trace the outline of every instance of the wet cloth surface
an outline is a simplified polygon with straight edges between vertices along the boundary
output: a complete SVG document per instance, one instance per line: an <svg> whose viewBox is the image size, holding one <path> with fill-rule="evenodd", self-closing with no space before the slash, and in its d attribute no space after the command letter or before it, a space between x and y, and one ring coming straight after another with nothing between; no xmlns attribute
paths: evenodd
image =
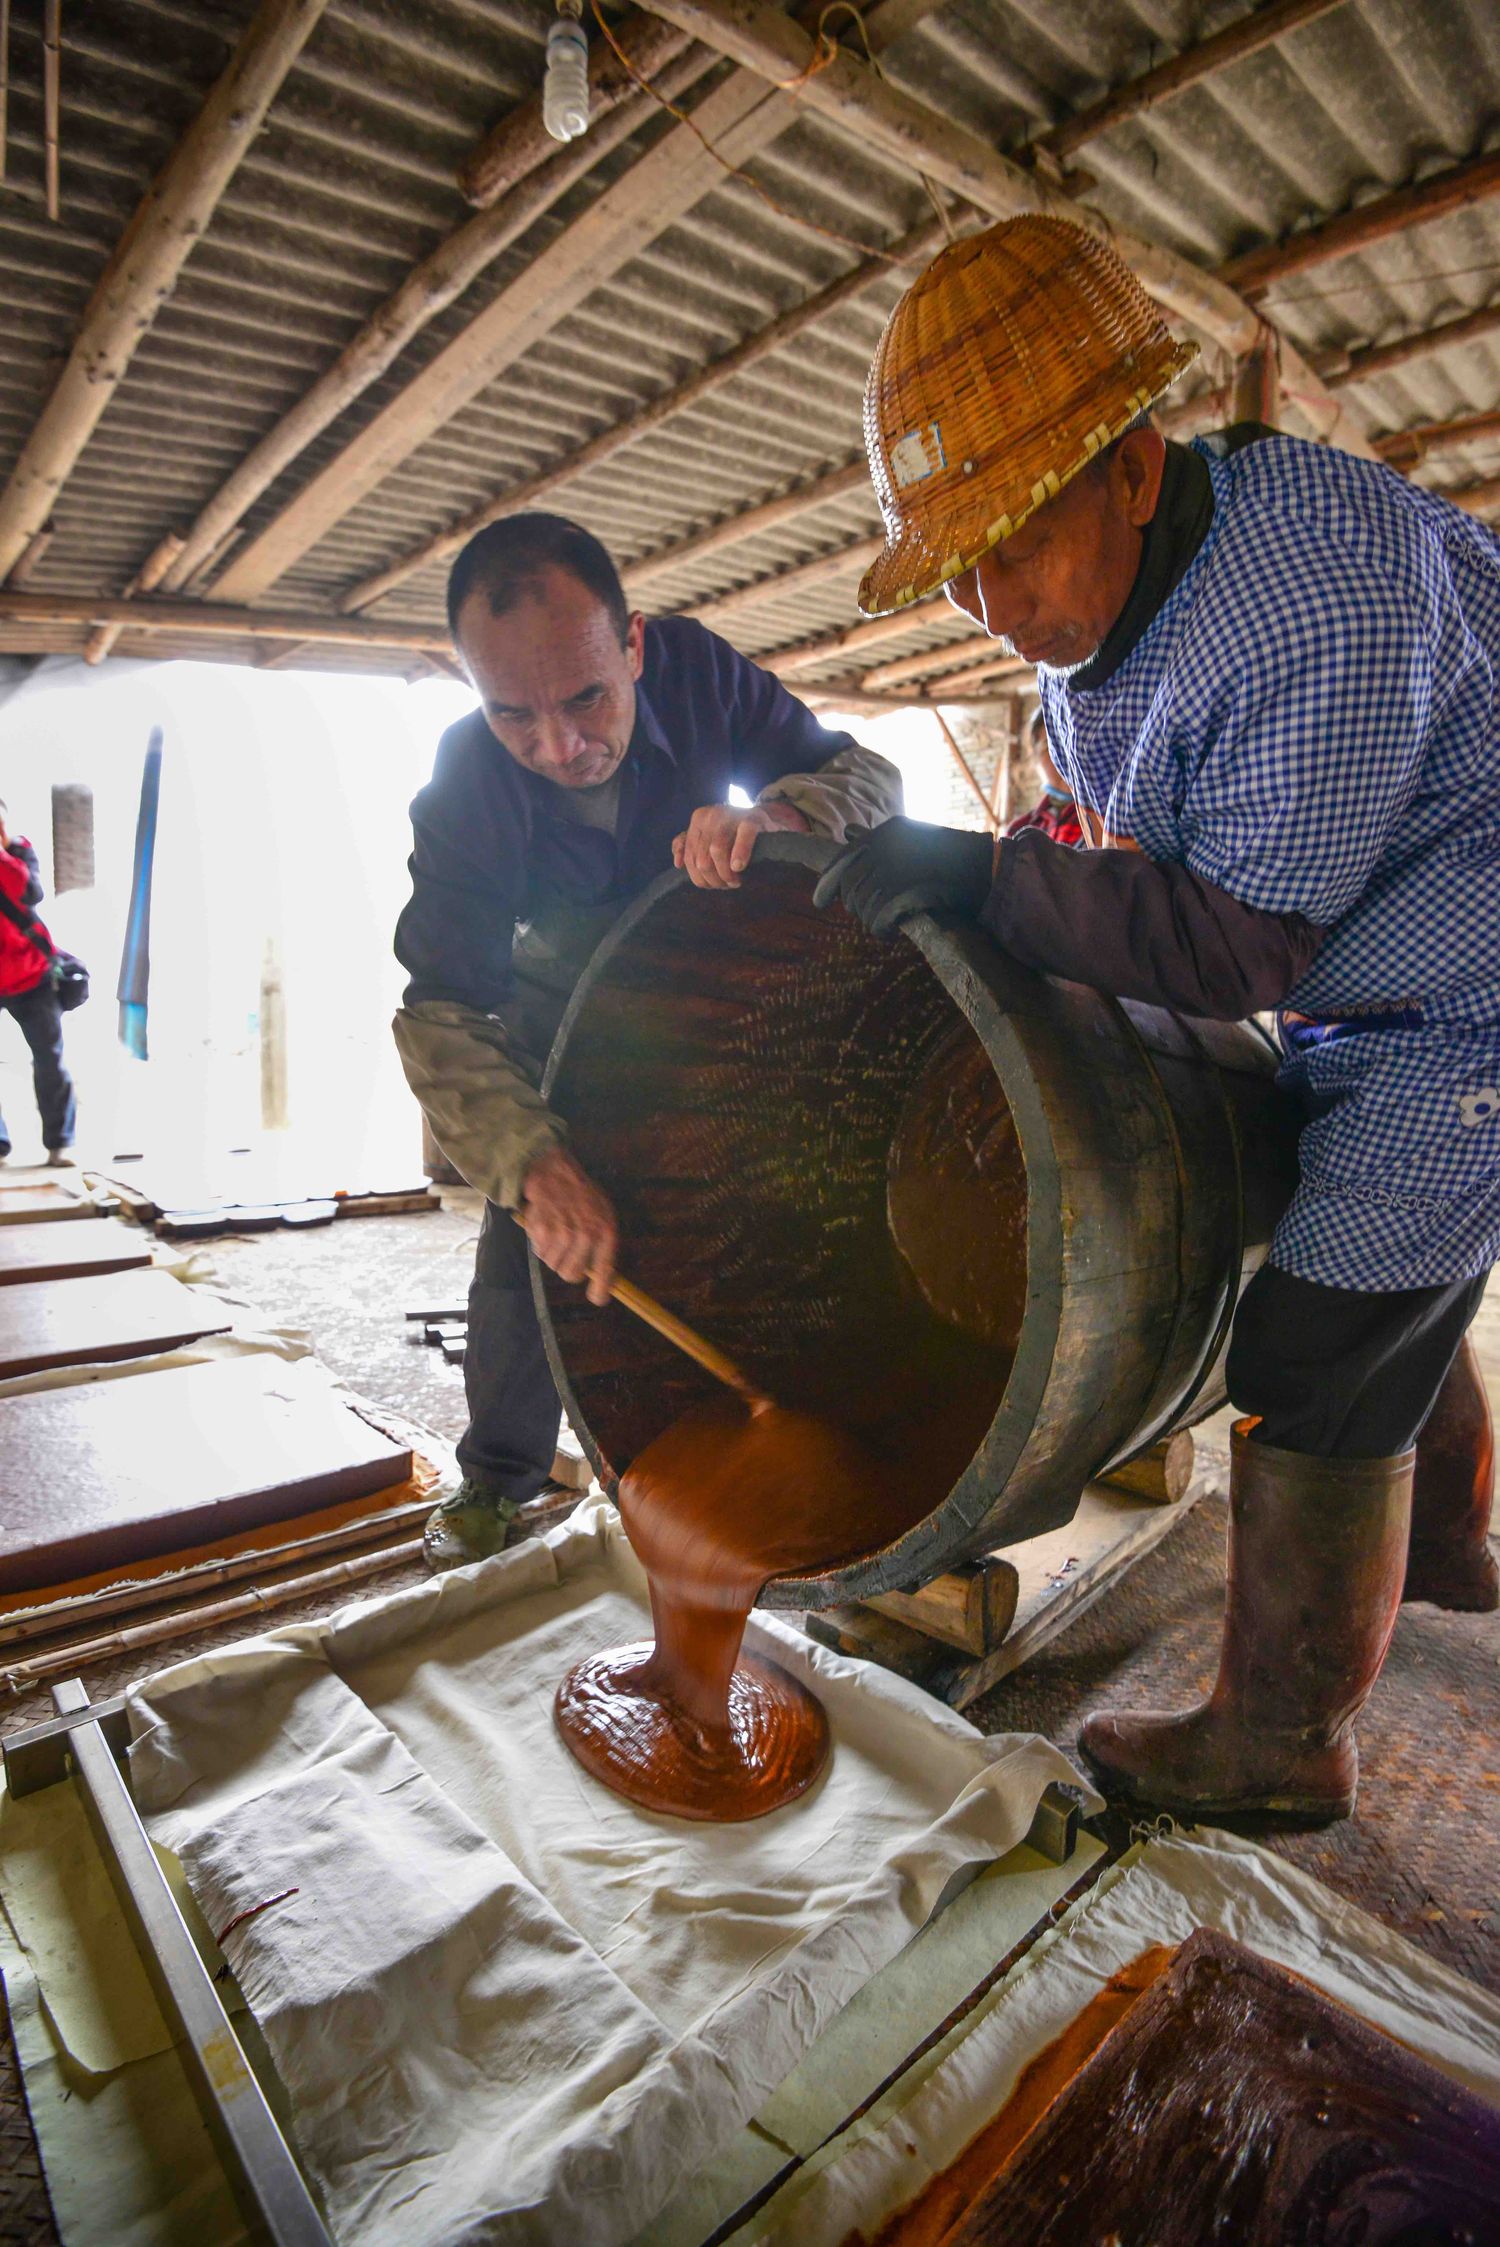
<svg viewBox="0 0 1500 2247"><path fill-rule="evenodd" d="M811 1684L827 1706L836 1746L827 1776L803 1802L747 1827L703 1827L648 1817L610 1796L574 1764L552 1728L551 1695L573 1660L648 1630L644 1582L609 1507L594 1503L545 1540L438 1582L168 1670L132 1694L133 1783L154 1837L176 1849L211 1926L295 1885L297 1892L242 1925L225 1946L289 2094L297 2145L324 2195L336 2236L346 2242L587 2241L597 2247L628 2238L775 2088L838 2009L973 1873L1022 1838L1046 1783L1075 1776L1059 1753L1035 1739L986 1739L897 1680L814 1649L770 1617L751 1621L757 1644Z"/></svg>

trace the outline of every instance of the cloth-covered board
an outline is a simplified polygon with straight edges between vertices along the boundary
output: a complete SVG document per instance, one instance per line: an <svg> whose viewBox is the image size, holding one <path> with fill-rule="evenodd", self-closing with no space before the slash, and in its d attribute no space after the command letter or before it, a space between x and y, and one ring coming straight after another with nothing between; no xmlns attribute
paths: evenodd
<svg viewBox="0 0 1500 2247"><path fill-rule="evenodd" d="M35 1589L226 1537L401 1483L410 1475L412 1456L301 1367L265 1355L14 1397L0 1406L0 1594Z"/></svg>
<svg viewBox="0 0 1500 2247"><path fill-rule="evenodd" d="M1189 1840L1176 1836L1149 1840L1106 1871L935 2052L811 2161L735 2237L741 2247L867 2247L1002 2114L1028 2069L1078 2021L1108 1983L1155 1945L1183 1945L1200 1928L1218 1929L1262 1957L1299 1975L1369 2027L1391 2037L1488 2106L1500 2109L1500 2000L1459 1977L1292 1865L1249 1842L1204 1830ZM1436 2246L1442 2235L1414 2229L1408 2236ZM1351 2228L1347 2237L1382 2236Z"/></svg>
<svg viewBox="0 0 1500 2247"><path fill-rule="evenodd" d="M134 1270L92 1278L27 1283L0 1289L0 1379L66 1366L144 1356L230 1329L232 1322L216 1298L158 1271Z"/></svg>
<svg viewBox="0 0 1500 2247"><path fill-rule="evenodd" d="M41 1180L0 1186L0 1226L27 1225L42 1222L99 1218L101 1213L96 1203L82 1192L64 1187L52 1181Z"/></svg>
<svg viewBox="0 0 1500 2247"><path fill-rule="evenodd" d="M987 1738L897 1678L817 1650L772 1617L752 1617L749 1637L812 1686L828 1710L834 1746L828 1771L800 1803L749 1825L714 1827L647 1815L611 1795L573 1762L552 1723L555 1688L579 1657L649 1632L647 1587L610 1507L594 1501L544 1539L438 1581L174 1667L131 1693L133 1787L154 1838L177 1852L208 1924L235 1928L224 1945L289 2095L296 2144L346 2247L504 2246L617 2247L759 2107L842 2005L986 1864L1022 1839L1046 1784L1076 1777L1057 1751L1035 1738Z"/></svg>
<svg viewBox="0 0 1500 2247"><path fill-rule="evenodd" d="M39 1223L0 1228L0 1286L94 1276L148 1267L151 1262L151 1242L140 1230L109 1219L84 1227L60 1218Z"/></svg>

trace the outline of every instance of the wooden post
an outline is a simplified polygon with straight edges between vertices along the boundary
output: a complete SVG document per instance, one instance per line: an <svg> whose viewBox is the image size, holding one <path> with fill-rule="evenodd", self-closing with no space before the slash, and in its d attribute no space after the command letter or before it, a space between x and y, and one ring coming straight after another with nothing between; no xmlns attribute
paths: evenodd
<svg viewBox="0 0 1500 2247"><path fill-rule="evenodd" d="M998 823L988 796L980 784L963 750L941 710L934 708L932 713L951 757L979 804L989 832L993 835L997 832Z"/></svg>
<svg viewBox="0 0 1500 2247"><path fill-rule="evenodd" d="M289 1123L288 1066L284 988L279 944L274 934L267 933L264 944L260 984L259 1018L261 1127L266 1130L285 1130Z"/></svg>
<svg viewBox="0 0 1500 2247"><path fill-rule="evenodd" d="M1276 334L1263 323L1256 346L1237 364L1231 394L1230 421L1257 421L1274 428L1280 419L1280 389Z"/></svg>
<svg viewBox="0 0 1500 2247"><path fill-rule="evenodd" d="M276 94L323 11L327 0L265 0L230 63L128 225L93 293L58 382L36 422L0 499L0 584L5 580L54 507L60 490L114 394L136 349L202 233Z"/></svg>

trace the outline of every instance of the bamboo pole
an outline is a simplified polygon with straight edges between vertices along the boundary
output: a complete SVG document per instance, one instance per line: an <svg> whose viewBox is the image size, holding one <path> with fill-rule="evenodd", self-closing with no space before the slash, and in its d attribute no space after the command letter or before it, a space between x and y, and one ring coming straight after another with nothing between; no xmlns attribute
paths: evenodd
<svg viewBox="0 0 1500 2247"><path fill-rule="evenodd" d="M953 689L976 689L982 683L991 681L995 683L1015 677L1032 669L1017 657L1007 657L995 643L992 653L925 681L923 692L927 699L946 702L953 699Z"/></svg>
<svg viewBox="0 0 1500 2247"><path fill-rule="evenodd" d="M748 538L759 535L854 492L867 493L872 511L875 504L866 462L861 458L800 484L773 499L757 503L682 540L625 566L620 575L626 588L632 595L654 578L696 562Z"/></svg>
<svg viewBox="0 0 1500 2247"><path fill-rule="evenodd" d="M461 225L422 260L369 318L321 376L249 452L200 511L164 581L169 590L179 590L210 560L219 544L286 468L395 361L413 338L456 299L609 151L629 137L655 110L644 94L617 105L612 115L582 139L564 147L546 140L548 152L505 198ZM664 91L677 94L712 65L713 58L699 54L678 63L662 80ZM530 136L517 133L526 147Z"/></svg>
<svg viewBox="0 0 1500 2247"><path fill-rule="evenodd" d="M1456 490L1447 490L1440 495L1458 507L1481 518L1486 518L1500 510L1500 477L1496 477Z"/></svg>
<svg viewBox="0 0 1500 2247"><path fill-rule="evenodd" d="M35 424L0 499L0 584L8 577L32 537L40 529L162 303L168 296L274 98L323 11L327 0L264 0L230 63L125 229L90 300L58 382Z"/></svg>
<svg viewBox="0 0 1500 2247"><path fill-rule="evenodd" d="M1421 425L1379 436L1374 441L1378 452L1387 463L1407 473L1428 458L1459 450L1474 442L1493 440L1500 436L1500 409Z"/></svg>
<svg viewBox="0 0 1500 2247"><path fill-rule="evenodd" d="M970 631L960 637L874 667L865 676L878 692L922 676L962 667L981 651L990 651L993 647L982 632ZM1007 660L997 652L996 661Z"/></svg>
<svg viewBox="0 0 1500 2247"><path fill-rule="evenodd" d="M17 1696L65 1670L88 1666L166 1644L368 1580L373 1575L422 1560L424 1542L419 1538L350 1558L276 1584L259 1586L186 1612L178 1612L49 1651L0 1669L0 1684Z"/></svg>
<svg viewBox="0 0 1500 2247"><path fill-rule="evenodd" d="M10 34L11 0L0 0L0 184L5 181L7 158Z"/></svg>
<svg viewBox="0 0 1500 2247"><path fill-rule="evenodd" d="M496 495L409 551L392 564L355 585L342 597L341 606L350 611L362 610L417 573L455 554L480 528L536 502L728 383L890 273L892 261L905 264L928 255L943 239L942 229L932 220L914 230L885 253L867 260L628 416L605 429L549 467Z"/></svg>
<svg viewBox="0 0 1500 2247"><path fill-rule="evenodd" d="M1258 296L1280 281L1328 261L1361 251L1392 235L1480 203L1500 191L1500 155L1500 151L1467 160L1420 183L1408 185L1351 210L1231 260L1220 268L1219 278L1245 295Z"/></svg>
<svg viewBox="0 0 1500 2247"><path fill-rule="evenodd" d="M1189 87L1324 17L1345 0L1274 0L1272 5L1262 6L1036 137L1031 144L1062 160L1120 123L1144 114Z"/></svg>
<svg viewBox="0 0 1500 2247"><path fill-rule="evenodd" d="M1276 334L1263 323L1256 347L1238 362L1231 386L1229 419L1233 422L1251 420L1276 428L1280 418L1280 384Z"/></svg>
<svg viewBox="0 0 1500 2247"><path fill-rule="evenodd" d="M795 121L796 105L753 73L735 72L709 93L687 124L667 132L507 286L242 548L215 588L221 598L254 599L267 590L362 499L615 273L723 181L723 164L743 165ZM877 6L865 20L865 36L878 48L882 10ZM822 0L805 0L815 13Z"/></svg>
<svg viewBox="0 0 1500 2247"><path fill-rule="evenodd" d="M931 621L906 608L891 615L856 624L785 647L771 649L756 658L765 668L781 676L819 667L842 656L862 653L867 649L929 627Z"/></svg>
<svg viewBox="0 0 1500 2247"><path fill-rule="evenodd" d="M60 72L61 50L61 0L45 0L43 22L44 143L46 211L50 221L57 222L60 217Z"/></svg>
<svg viewBox="0 0 1500 2247"><path fill-rule="evenodd" d="M546 132L540 92L509 111L466 158L457 175L458 188L470 205L486 210L557 151L558 145ZM685 35L649 14L635 8L612 27L615 40L641 78L654 79L681 56L689 43ZM635 101L640 89L609 45L597 38L589 50L589 134L596 137L603 120L624 103Z"/></svg>
<svg viewBox="0 0 1500 2247"><path fill-rule="evenodd" d="M1494 304L1385 343L1349 352L1319 355L1319 373L1331 389L1367 380L1396 370L1427 354L1485 339L1500 329L1500 304Z"/></svg>
<svg viewBox="0 0 1500 2247"><path fill-rule="evenodd" d="M295 639L323 645L377 648L421 654L451 652L451 641L445 627L380 623L344 617L237 607L156 596L136 598L28 593L0 586L0 620L14 623L94 625L118 623L124 631L210 638Z"/></svg>
<svg viewBox="0 0 1500 2247"><path fill-rule="evenodd" d="M883 537L874 536L843 547L808 562L696 604L684 613L716 629L748 609L771 601L795 598L868 567L884 547Z"/></svg>
<svg viewBox="0 0 1500 2247"><path fill-rule="evenodd" d="M161 583L172 561L182 550L185 541L177 534L168 534L124 589L124 598L154 591ZM119 623L98 626L86 644L83 655L87 665L96 666L106 658L118 639L123 628ZM12 571L13 583L17 573Z"/></svg>
<svg viewBox="0 0 1500 2247"><path fill-rule="evenodd" d="M988 795L979 782L961 746L941 710L934 706L932 714L952 758L979 804L989 832L993 835L998 833L998 818Z"/></svg>
<svg viewBox="0 0 1500 2247"><path fill-rule="evenodd" d="M19 589L30 583L56 536L58 526L50 517L34 535L12 570L8 582L10 588Z"/></svg>
<svg viewBox="0 0 1500 2247"><path fill-rule="evenodd" d="M823 49L771 0L647 0L653 11L794 95L796 102L851 132L878 155L935 181L997 219L1033 213L1057 216L1104 233L1156 299L1237 358L1255 343L1255 314L1220 278L1131 233L1109 228L1101 217L994 150L980 137L878 77L868 64L847 49Z"/></svg>

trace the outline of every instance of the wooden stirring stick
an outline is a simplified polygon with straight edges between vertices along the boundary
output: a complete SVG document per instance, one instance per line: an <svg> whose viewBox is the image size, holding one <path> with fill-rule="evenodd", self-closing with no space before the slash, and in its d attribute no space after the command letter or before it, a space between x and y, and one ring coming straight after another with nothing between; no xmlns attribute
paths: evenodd
<svg viewBox="0 0 1500 2247"><path fill-rule="evenodd" d="M617 1274L610 1285L610 1297L684 1352L701 1367L740 1396L752 1409L763 1408L772 1402L724 1353L635 1283ZM528 1230L523 1212L511 1211L523 1231Z"/></svg>

